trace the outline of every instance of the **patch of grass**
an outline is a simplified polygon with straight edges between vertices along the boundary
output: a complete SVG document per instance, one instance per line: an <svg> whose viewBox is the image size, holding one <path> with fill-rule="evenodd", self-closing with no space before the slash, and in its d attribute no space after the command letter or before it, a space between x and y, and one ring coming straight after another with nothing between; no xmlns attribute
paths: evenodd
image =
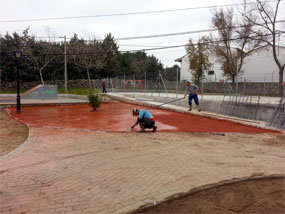
<svg viewBox="0 0 285 214"><path fill-rule="evenodd" d="M68 91L66 92L65 93L64 88L58 88L58 94L68 94L83 95L88 95L90 91L90 89L88 88L68 88ZM97 92L99 91L94 91Z"/></svg>
<svg viewBox="0 0 285 214"><path fill-rule="evenodd" d="M18 92L15 90L2 90L1 89L0 94L15 94ZM25 90L20 90L20 92L21 94L27 91Z"/></svg>
<svg viewBox="0 0 285 214"><path fill-rule="evenodd" d="M88 94L90 90L89 88L68 88L68 91L66 92L65 93L64 88L58 88L58 94L67 94L84 95L88 95ZM17 93L16 90L2 90L1 89L0 94L15 94ZM21 90L20 93L22 94L28 90ZM98 93L99 93L99 91L93 90L94 91Z"/></svg>

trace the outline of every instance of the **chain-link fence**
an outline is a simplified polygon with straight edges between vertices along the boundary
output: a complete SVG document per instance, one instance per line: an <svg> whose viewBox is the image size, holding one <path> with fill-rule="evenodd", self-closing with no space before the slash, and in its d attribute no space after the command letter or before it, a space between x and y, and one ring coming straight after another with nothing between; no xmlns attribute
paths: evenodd
<svg viewBox="0 0 285 214"><path fill-rule="evenodd" d="M204 82L199 84L199 98L201 102L204 110L230 116L254 120L262 120L270 123L270 126L274 126L278 128L284 129L285 112L284 101L278 105L279 98L277 97L279 90L278 83L254 83L243 81L245 82L227 83ZM117 76L116 78L100 80L102 79L93 80L94 89L101 91L102 89L102 82L105 81L108 92L119 93L139 99L146 100L150 99L162 103L180 97L184 94L186 86L185 87L185 82L173 81L166 81L159 72L156 76L140 78L134 75ZM186 100L182 100L172 104L186 106L189 105ZM277 96L275 97L267 97L265 96Z"/></svg>
<svg viewBox="0 0 285 214"><path fill-rule="evenodd" d="M147 93L184 93L186 87L185 85L185 81L166 81L160 73L152 74L146 74L146 72L144 76L130 75L116 76L115 78L97 79L92 80L93 84L93 88L101 92L103 83L104 81L106 86L107 91L112 92L127 92L138 93L142 92ZM273 96L279 96L279 84L272 82L260 82L256 83L243 81L234 83L228 82L204 82L197 84L199 88L199 94L209 94L232 95Z"/></svg>

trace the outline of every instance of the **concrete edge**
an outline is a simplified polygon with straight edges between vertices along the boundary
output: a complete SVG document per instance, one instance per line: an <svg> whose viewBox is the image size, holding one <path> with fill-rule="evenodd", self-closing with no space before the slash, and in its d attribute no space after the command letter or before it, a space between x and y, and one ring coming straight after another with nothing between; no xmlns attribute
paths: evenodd
<svg viewBox="0 0 285 214"><path fill-rule="evenodd" d="M36 135L37 137L37 132L36 128L30 127L28 125L24 124L24 125L28 127L28 136L26 140L20 145L19 146L12 150L8 153L0 157L0 162L2 162L13 158L18 154L22 153L23 151L28 145L33 143L35 139ZM23 124L21 121L15 119L8 114L10 118L11 118L22 124Z"/></svg>
<svg viewBox="0 0 285 214"><path fill-rule="evenodd" d="M14 157L14 154L21 152L25 146L33 142L35 137L37 133L36 128L34 128L25 123L17 118L12 116L5 108L7 107L0 106L0 108L3 108L6 113L10 119L11 119L22 125L26 126L28 129L28 136L26 140L21 144L17 147L12 150L6 154L0 157L0 162L1 162L10 158Z"/></svg>
<svg viewBox="0 0 285 214"><path fill-rule="evenodd" d="M74 105L87 104L87 101L86 103L82 102L70 102L68 103L21 103L21 106L25 107L42 106L63 106ZM4 104L6 103L2 104L0 102L0 108L7 108L16 107L17 104Z"/></svg>
<svg viewBox="0 0 285 214"><path fill-rule="evenodd" d="M166 110L175 112L180 113L193 115L211 119L219 120L224 121L229 121L237 124L244 125L256 128L259 128L269 130L277 131L281 133L282 133L282 130L277 129L270 127L266 127L266 123L265 123L261 121L252 121L250 120L231 117L214 113L207 112L203 111L198 113L192 112L190 112L185 109L177 109L179 108L174 106L167 104L166 105L158 107L158 109ZM149 107L153 107L163 103L161 103L156 102L140 101L139 101L134 98L126 97L119 95L109 94L104 95L107 96L113 99L123 102L131 103L132 104L144 106Z"/></svg>
<svg viewBox="0 0 285 214"><path fill-rule="evenodd" d="M60 98L68 98L79 99L88 100L87 96L86 95L82 95L68 94L58 94L57 96Z"/></svg>
<svg viewBox="0 0 285 214"><path fill-rule="evenodd" d="M150 203L143 205L136 209L132 211L128 212L128 214L136 212L143 212L158 206L163 203L168 203L174 200L177 200L182 199L200 192L205 190L209 190L214 188L218 188L224 186L229 186L238 183L246 181L256 181L266 179L285 179L285 174L272 174L270 175L259 175L255 176L253 175L249 177L235 178L228 180L219 181L218 183L209 184L203 185L199 187L194 188L186 192L177 193L159 201L155 201L152 203Z"/></svg>

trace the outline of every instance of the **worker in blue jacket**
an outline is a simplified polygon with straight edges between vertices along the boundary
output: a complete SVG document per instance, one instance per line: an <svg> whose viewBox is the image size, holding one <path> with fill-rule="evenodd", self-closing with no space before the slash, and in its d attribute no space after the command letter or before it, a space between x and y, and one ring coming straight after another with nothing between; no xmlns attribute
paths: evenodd
<svg viewBox="0 0 285 214"><path fill-rule="evenodd" d="M154 118L147 110L141 109L142 110L137 109L133 109L133 116L138 116L136 123L130 128L132 129L137 125L139 124L141 129L140 131L143 132L145 132L145 129L154 129L151 131L156 132L157 128L157 126L155 126L155 122Z"/></svg>

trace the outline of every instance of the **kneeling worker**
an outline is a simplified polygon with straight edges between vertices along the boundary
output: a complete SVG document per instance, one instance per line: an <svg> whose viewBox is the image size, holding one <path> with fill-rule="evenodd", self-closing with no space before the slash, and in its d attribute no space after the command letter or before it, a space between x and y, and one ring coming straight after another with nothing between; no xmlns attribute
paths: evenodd
<svg viewBox="0 0 285 214"><path fill-rule="evenodd" d="M133 109L133 116L138 116L136 123L131 127L132 129L137 125L139 124L141 129L141 130L139 131L144 132L146 128L151 129L153 129L153 132L156 132L157 126L155 126L155 122L154 118L147 110L141 109L142 110L137 109Z"/></svg>

